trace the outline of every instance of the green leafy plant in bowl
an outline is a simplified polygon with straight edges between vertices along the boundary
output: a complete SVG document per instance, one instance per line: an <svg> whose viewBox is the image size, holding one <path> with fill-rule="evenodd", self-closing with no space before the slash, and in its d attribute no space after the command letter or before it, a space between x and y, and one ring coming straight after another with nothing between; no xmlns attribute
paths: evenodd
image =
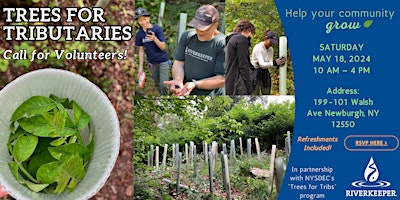
<svg viewBox="0 0 400 200"><path fill-rule="evenodd" d="M13 161L9 163L10 168L17 181L26 186L33 191L38 192L55 193L60 194L67 188L71 192L84 177L88 163L93 152L94 146L92 132L90 126L90 117L76 102L58 98L54 94L49 97L39 96L34 96L30 98L18 107L12 116L10 128L11 132L8 145L9 151L13 158ZM85 145L80 132L86 128L89 128L89 144ZM72 111L71 117L68 110Z"/></svg>

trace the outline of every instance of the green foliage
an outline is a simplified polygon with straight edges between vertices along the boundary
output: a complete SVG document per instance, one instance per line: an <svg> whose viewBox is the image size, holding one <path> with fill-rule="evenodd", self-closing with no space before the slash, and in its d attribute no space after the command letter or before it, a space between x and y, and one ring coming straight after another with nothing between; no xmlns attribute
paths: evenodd
<svg viewBox="0 0 400 200"><path fill-rule="evenodd" d="M226 35L232 33L236 25L240 20L245 19L250 20L256 29L256 34L252 37L251 50L258 43L264 40L263 34L267 29L276 31L278 36L285 35L284 30L280 17L273 0L226 0ZM288 52L287 89L287 95L294 95L294 81L292 69L291 64L290 55ZM271 94L279 94L279 68L270 69L272 83ZM274 50L274 56L276 59L279 55L278 46L273 46Z"/></svg>
<svg viewBox="0 0 400 200"><path fill-rule="evenodd" d="M10 169L17 181L35 192L55 193L59 194L66 190L69 192L73 190L78 183L82 180L85 173L85 169L93 152L93 145L92 134L89 123L91 117L85 112L73 101L66 99L61 99L51 94L50 97L34 96L22 103L15 111L12 115L10 129L11 133L9 138L8 149L13 158L13 162L9 162ZM81 134L81 130L89 128L89 144L84 146ZM67 109L70 109L73 117L69 115ZM28 180L20 179L20 175Z"/></svg>
<svg viewBox="0 0 400 200"><path fill-rule="evenodd" d="M256 34L253 38L259 41L263 40L263 34L266 29L275 30L278 35L284 35L284 33L280 18L274 2L273 0L250 0L246 1L238 0L226 0L226 16L227 20L226 29L227 33L232 33L237 23L242 19L247 19L251 21L256 28Z"/></svg>
<svg viewBox="0 0 400 200"><path fill-rule="evenodd" d="M195 125L197 123L198 117L197 113L204 109L204 104L202 102L205 97L196 97L192 96L187 98L171 96L164 96L160 97L150 96L135 96L134 105L134 130L135 152L135 165L141 165L138 163L145 163L147 156L147 150L149 145L163 145L166 143L171 144L176 143L182 145L187 142L196 140L202 142L198 139L198 130Z"/></svg>
<svg viewBox="0 0 400 200"><path fill-rule="evenodd" d="M200 191L198 193L189 190L181 189L180 194L175 193L176 189L177 171L177 167L168 167L163 170L158 170L148 167L135 171L135 195L134 199L214 199L225 199L224 185L222 181L222 168L220 158L216 161L213 175L214 179L214 196L209 191L209 177L208 164L204 160L204 155L201 153L197 155L198 160L197 165L197 177L193 177L193 166L187 163L183 163L181 167L181 184ZM262 154L260 161L255 155L248 158L245 156L238 156L236 160L229 162L229 170L232 193L235 199L276 199L275 194L269 194L268 187L270 182L265 178L257 178L249 174L251 168L255 167L269 172L269 161L270 155L266 154ZM172 181L172 184L168 184L162 181L163 177ZM171 162L170 164L166 166L171 166Z"/></svg>
<svg viewBox="0 0 400 200"><path fill-rule="evenodd" d="M135 105L134 118L135 124L134 128L135 152L135 165L143 164L147 162L147 153L150 145L164 146L164 144L178 144L181 146L192 141L198 146L201 146L203 141L209 142L215 141L221 144L225 143L229 144L232 139L238 141L238 137L247 138L258 138L262 149L269 149L274 143L283 148L284 142L284 135L288 131L293 131L294 117L294 103L285 102L281 103L270 102L269 106L266 106L267 101L262 97L252 98L248 97L234 98L228 96L212 97L201 96L197 97L148 97L135 97Z"/></svg>
<svg viewBox="0 0 400 200"><path fill-rule="evenodd" d="M141 176L136 176L135 180L134 189L135 193L134 198L138 200L142 200L155 199L155 197L161 192L159 191L163 191L163 186L159 184L159 179L155 179L156 174L152 174L149 170L144 170L136 173L140 173Z"/></svg>

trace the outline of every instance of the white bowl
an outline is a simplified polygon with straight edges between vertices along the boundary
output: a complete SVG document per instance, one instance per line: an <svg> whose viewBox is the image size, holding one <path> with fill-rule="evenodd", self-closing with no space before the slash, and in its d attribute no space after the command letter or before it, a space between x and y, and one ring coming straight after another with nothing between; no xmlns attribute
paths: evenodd
<svg viewBox="0 0 400 200"><path fill-rule="evenodd" d="M4 87L0 92L0 183L8 192L13 197L17 199L60 200L68 200L87 199L93 196L102 188L110 174L114 166L119 153L120 139L120 135L119 122L115 111L110 101L101 89L85 78L72 72L58 69L42 69L27 73L19 77ZM61 194L52 194L36 193L30 190L16 181L10 170L8 164L12 159L8 152L7 145L10 132L9 130L10 120L13 113L19 105L32 96L39 95L48 97L51 93L61 98L68 98L75 101L85 111L91 116L91 124L93 132L95 150L89 163L87 172L82 180L71 193L64 192Z"/></svg>

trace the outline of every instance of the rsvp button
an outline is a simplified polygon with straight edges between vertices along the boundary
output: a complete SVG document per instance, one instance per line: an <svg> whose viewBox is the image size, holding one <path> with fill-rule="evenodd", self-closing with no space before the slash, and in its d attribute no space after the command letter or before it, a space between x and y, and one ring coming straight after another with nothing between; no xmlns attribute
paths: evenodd
<svg viewBox="0 0 400 200"><path fill-rule="evenodd" d="M345 148L350 151L393 151L397 149L399 145L399 140L396 136L392 135L350 135L345 138L344 143Z"/></svg>

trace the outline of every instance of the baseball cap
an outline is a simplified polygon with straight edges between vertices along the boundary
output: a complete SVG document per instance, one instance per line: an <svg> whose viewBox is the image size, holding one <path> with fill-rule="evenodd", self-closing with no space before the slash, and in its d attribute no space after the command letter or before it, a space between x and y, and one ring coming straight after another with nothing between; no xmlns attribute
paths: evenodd
<svg viewBox="0 0 400 200"><path fill-rule="evenodd" d="M275 31L270 30L266 32L265 35L265 39L270 39L271 43L274 44L278 44L278 39L277 35Z"/></svg>
<svg viewBox="0 0 400 200"><path fill-rule="evenodd" d="M140 7L136 9L135 12L135 20L141 16L150 16L150 13L144 8Z"/></svg>
<svg viewBox="0 0 400 200"><path fill-rule="evenodd" d="M202 31L206 30L211 27L211 25L218 21L219 19L219 15L218 11L214 6L210 5L204 5L197 9L197 10L195 14L195 17L190 21L189 26L197 29Z"/></svg>

